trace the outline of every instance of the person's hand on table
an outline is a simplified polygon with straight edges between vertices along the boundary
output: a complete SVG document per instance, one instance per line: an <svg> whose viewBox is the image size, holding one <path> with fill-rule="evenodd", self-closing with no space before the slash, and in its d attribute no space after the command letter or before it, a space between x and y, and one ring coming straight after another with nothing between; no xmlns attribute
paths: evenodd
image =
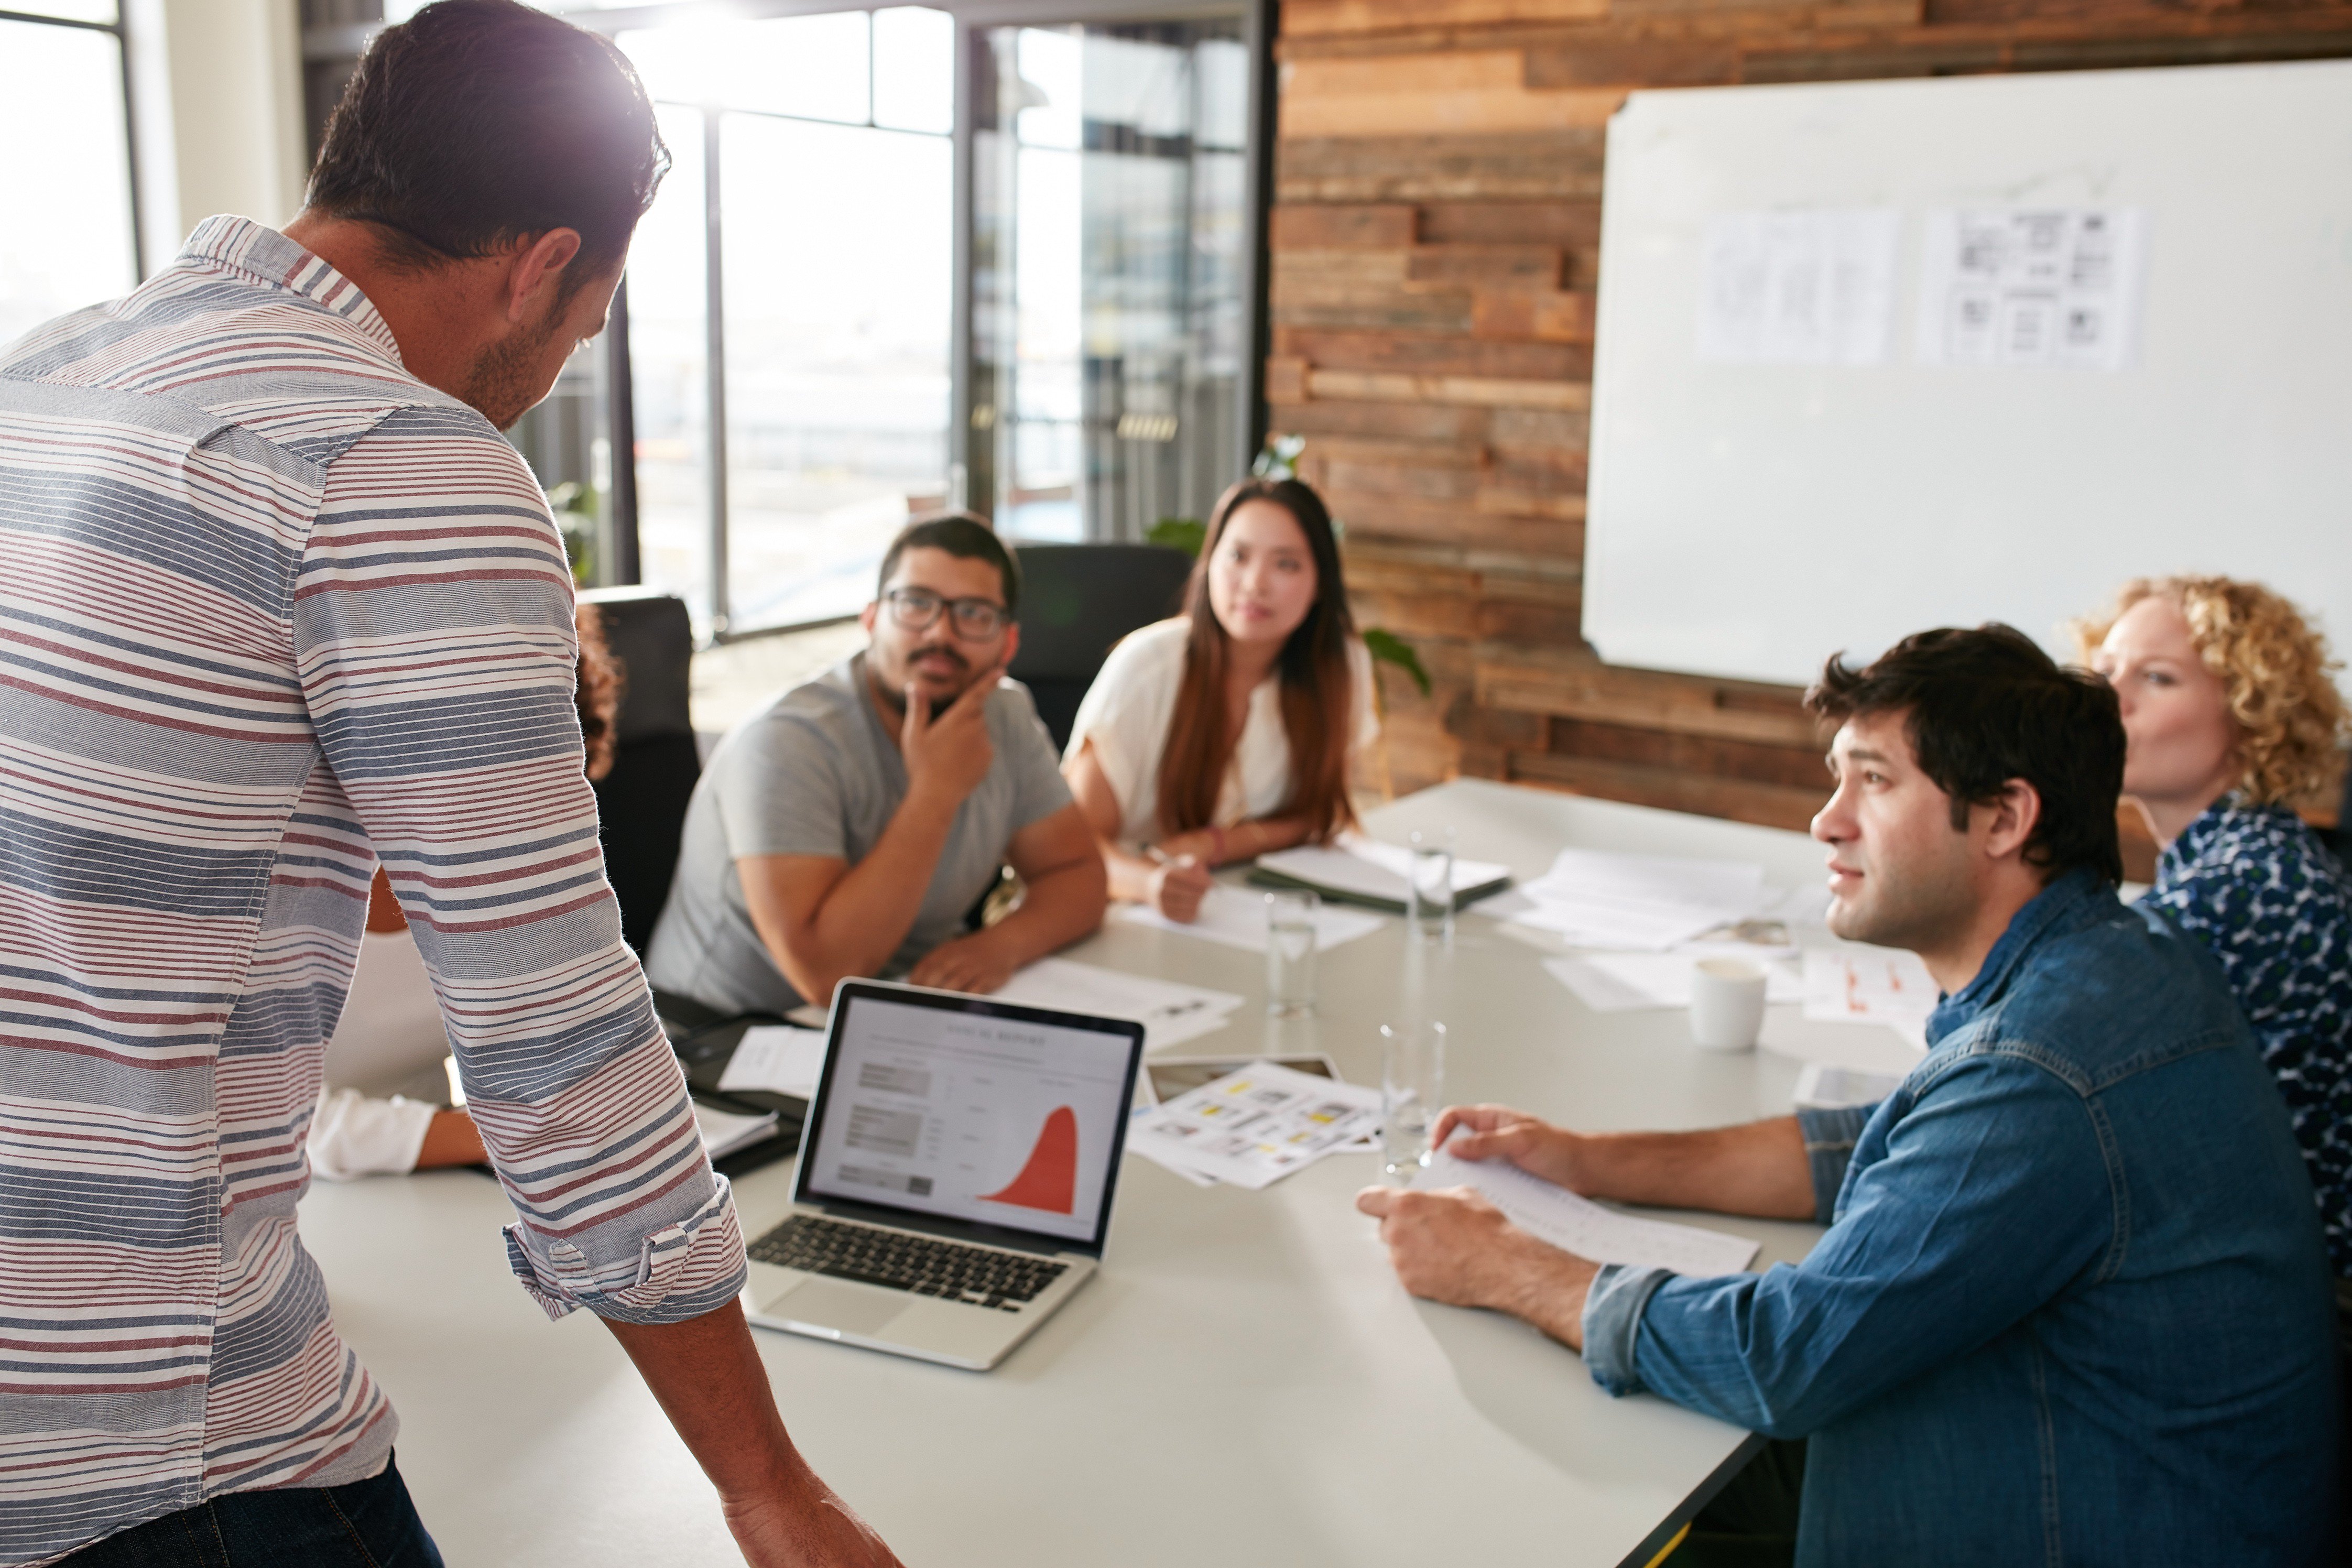
<svg viewBox="0 0 2352 1568"><path fill-rule="evenodd" d="M1197 919L1202 904L1214 882L1210 871L1193 856L1187 854L1160 862L1154 869L1149 883L1150 902L1169 919L1188 923Z"/></svg>
<svg viewBox="0 0 2352 1568"><path fill-rule="evenodd" d="M1585 1139L1509 1106L1482 1104L1446 1108L1432 1129L1432 1148L1444 1148L1460 1159L1475 1161L1498 1157L1559 1186L1580 1193L1588 1190L1581 1181Z"/></svg>
<svg viewBox="0 0 2352 1568"><path fill-rule="evenodd" d="M1004 984L1019 966L985 931L960 937L939 945L914 965L908 978L913 984L983 994L993 993Z"/></svg>
<svg viewBox="0 0 2352 1568"><path fill-rule="evenodd" d="M798 1474L751 1498L722 1498L723 1516L750 1568L903 1568L894 1552L812 1470L802 1465Z"/></svg>
<svg viewBox="0 0 2352 1568"><path fill-rule="evenodd" d="M1375 1186L1364 1188L1356 1197L1359 1210L1381 1219L1380 1233L1401 1282L1411 1294L1449 1305L1498 1310L1524 1319L1575 1350L1582 1349L1581 1317L1586 1295L1600 1266L1541 1241L1515 1226L1487 1198L1468 1186L1427 1190Z"/></svg>

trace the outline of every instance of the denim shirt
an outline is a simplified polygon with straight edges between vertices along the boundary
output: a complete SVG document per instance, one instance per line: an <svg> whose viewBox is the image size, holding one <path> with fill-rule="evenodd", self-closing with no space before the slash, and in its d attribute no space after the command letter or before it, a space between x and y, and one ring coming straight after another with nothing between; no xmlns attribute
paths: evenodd
<svg viewBox="0 0 2352 1568"><path fill-rule="evenodd" d="M1878 1106L1801 1116L1825 1235L1802 1264L1710 1279L1610 1268L1596 1280L1583 1320L1591 1373L1613 1394L1642 1390L1775 1437L1810 1436L1797 1557L1801 1564L2303 1564L2322 1561L2329 1540L2336 1440L2330 1275L2307 1180L2280 1100L2220 973L2192 939L2119 904L2111 888L2082 870L2059 878L2015 916L1975 979L1930 1017L1928 1056Z"/></svg>

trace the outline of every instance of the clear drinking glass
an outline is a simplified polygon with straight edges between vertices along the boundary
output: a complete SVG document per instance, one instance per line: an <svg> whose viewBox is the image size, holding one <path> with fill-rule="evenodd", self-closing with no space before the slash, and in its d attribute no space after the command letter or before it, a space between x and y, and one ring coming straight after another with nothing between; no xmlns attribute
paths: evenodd
<svg viewBox="0 0 2352 1568"><path fill-rule="evenodd" d="M1382 1025L1382 1164L1386 1175L1407 1184L1428 1162L1431 1152L1428 1135L1444 1102L1444 1079L1447 1028L1444 1023L1432 1020Z"/></svg>
<svg viewBox="0 0 2352 1568"><path fill-rule="evenodd" d="M1267 1013L1274 1017L1312 1016L1316 1008L1317 921L1321 900L1316 892L1302 889L1269 892L1265 899L1268 935L1267 956Z"/></svg>
<svg viewBox="0 0 2352 1568"><path fill-rule="evenodd" d="M1449 829L1436 832L1412 832L1409 838L1411 858L1408 876L1407 915L1408 932L1414 937L1449 943L1453 937L1454 923L1453 832Z"/></svg>

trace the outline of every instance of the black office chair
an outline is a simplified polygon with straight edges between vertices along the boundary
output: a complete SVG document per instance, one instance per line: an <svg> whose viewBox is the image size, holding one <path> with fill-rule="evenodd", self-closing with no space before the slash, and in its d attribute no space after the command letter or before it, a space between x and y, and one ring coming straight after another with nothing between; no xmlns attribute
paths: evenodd
<svg viewBox="0 0 2352 1568"><path fill-rule="evenodd" d="M1028 687L1057 749L1066 746L1080 701L1098 672L1110 648L1129 632L1176 613L1193 562L1184 552L1156 544L1024 544L1017 547L1023 581L1020 612L1021 645L1007 672Z"/></svg>
<svg viewBox="0 0 2352 1568"><path fill-rule="evenodd" d="M606 868L620 908L625 941L643 955L671 889L688 803L699 773L699 758L689 715L689 672L694 643L690 617L682 599L637 586L584 592L580 598L600 607L610 649L622 665L626 683L617 716L615 765L595 786Z"/></svg>

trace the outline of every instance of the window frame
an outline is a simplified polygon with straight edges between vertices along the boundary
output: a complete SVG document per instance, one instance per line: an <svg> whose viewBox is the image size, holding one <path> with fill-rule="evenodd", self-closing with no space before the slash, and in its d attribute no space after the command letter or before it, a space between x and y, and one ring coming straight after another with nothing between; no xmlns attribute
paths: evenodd
<svg viewBox="0 0 2352 1568"><path fill-rule="evenodd" d="M137 97L126 0L117 0L116 19L110 23L25 12L0 6L0 21L55 26L104 34L111 37L116 46L119 79L122 99L126 182L133 274L142 283L150 275L144 224L146 204L142 184Z"/></svg>
<svg viewBox="0 0 2352 1568"><path fill-rule="evenodd" d="M1260 450L1268 425L1262 369L1270 348L1268 216L1273 194L1275 0L916 0L952 16L954 26L950 239L951 274L948 479L950 506L965 506L975 435L972 425L974 295L972 264L975 151L972 79L983 32L1000 27L1239 17L1249 58L1248 129L1244 154L1246 222L1241 281L1249 364L1236 408L1240 451ZM704 454L709 543L711 641L720 643L837 622L818 621L737 628L730 624L727 576L729 514L720 187L721 121L726 112L702 110L705 165L707 437ZM606 434L611 451L612 582L627 584L642 580L625 279L604 336ZM656 0L648 4L603 8L548 7L576 25L604 35L697 21L756 20L890 8L840 0ZM307 28L302 38L305 64L354 60L383 25L382 21ZM776 115L830 125L846 122Z"/></svg>

